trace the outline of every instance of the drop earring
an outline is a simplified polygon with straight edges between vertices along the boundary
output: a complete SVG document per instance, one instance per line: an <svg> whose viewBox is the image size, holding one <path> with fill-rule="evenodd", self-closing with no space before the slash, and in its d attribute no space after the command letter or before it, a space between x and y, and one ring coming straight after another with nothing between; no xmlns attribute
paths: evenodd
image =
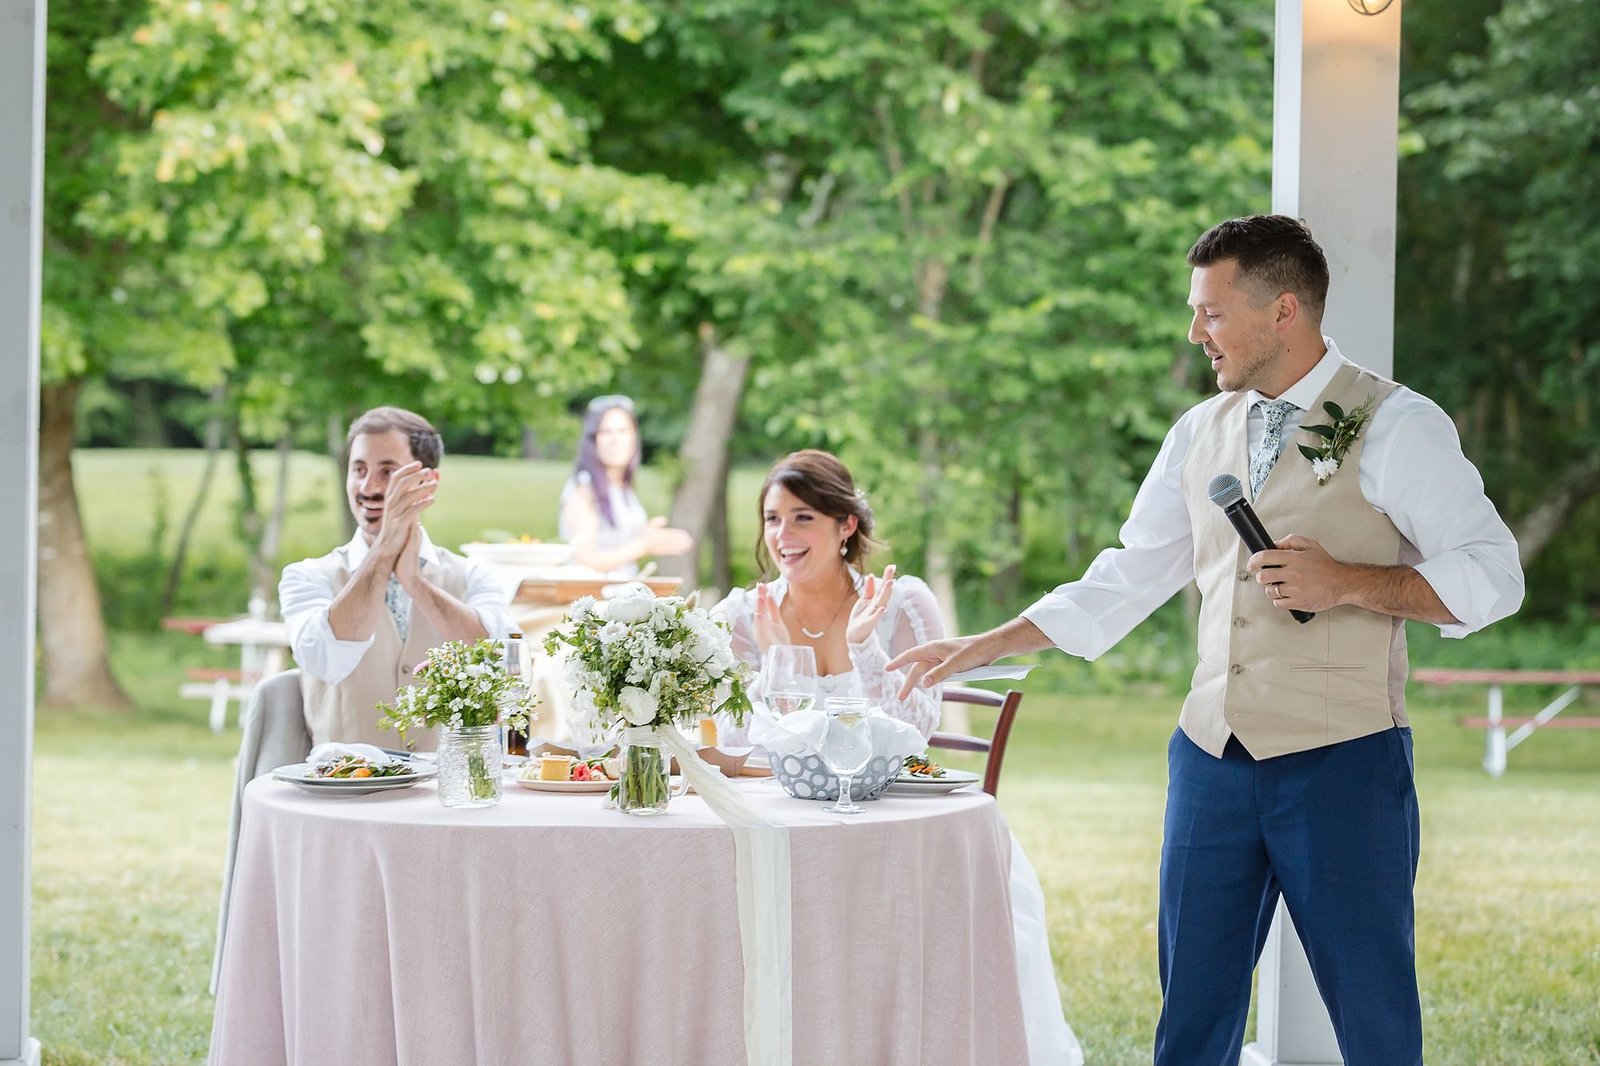
<svg viewBox="0 0 1600 1066"><path fill-rule="evenodd" d="M842 557L848 555L847 545L848 541L841 543L839 553Z"/></svg>

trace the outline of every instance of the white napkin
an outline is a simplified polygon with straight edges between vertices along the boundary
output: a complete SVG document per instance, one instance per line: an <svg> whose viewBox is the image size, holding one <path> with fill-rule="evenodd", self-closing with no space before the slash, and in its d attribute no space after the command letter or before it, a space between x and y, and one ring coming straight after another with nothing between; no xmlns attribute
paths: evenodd
<svg viewBox="0 0 1600 1066"><path fill-rule="evenodd" d="M762 703L753 703L749 737L751 742L783 755L810 755L819 752L827 719L825 712L817 710L798 711L781 717L773 715ZM901 757L922 752L927 748L927 740L916 727L907 722L890 717L878 707L871 707L866 715L874 756Z"/></svg>
<svg viewBox="0 0 1600 1066"><path fill-rule="evenodd" d="M307 761L313 765L324 763L345 755L360 757L375 765L387 765L391 763L403 763L408 761L401 757L391 755L376 746L362 743L348 743L326 742L315 747L308 755Z"/></svg>
<svg viewBox="0 0 1600 1066"><path fill-rule="evenodd" d="M945 684L961 684L966 682L1002 679L1023 679L1034 668L1034 664L1005 664L978 667L952 674L943 679Z"/></svg>

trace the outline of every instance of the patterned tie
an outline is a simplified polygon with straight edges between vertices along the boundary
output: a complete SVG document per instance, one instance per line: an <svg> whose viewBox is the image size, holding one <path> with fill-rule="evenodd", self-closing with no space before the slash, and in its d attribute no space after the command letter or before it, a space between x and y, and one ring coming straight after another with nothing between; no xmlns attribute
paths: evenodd
<svg viewBox="0 0 1600 1066"><path fill-rule="evenodd" d="M1284 426L1290 415L1300 409L1294 403L1281 399L1257 401L1266 419L1265 432L1260 445L1250 462L1251 494L1253 499L1258 496L1263 484L1279 457L1282 447Z"/></svg>
<svg viewBox="0 0 1600 1066"><path fill-rule="evenodd" d="M409 615L408 606L403 600L403 589L398 579L391 574L388 580L385 593L386 605L394 621L402 643L407 639L409 624Z"/></svg>

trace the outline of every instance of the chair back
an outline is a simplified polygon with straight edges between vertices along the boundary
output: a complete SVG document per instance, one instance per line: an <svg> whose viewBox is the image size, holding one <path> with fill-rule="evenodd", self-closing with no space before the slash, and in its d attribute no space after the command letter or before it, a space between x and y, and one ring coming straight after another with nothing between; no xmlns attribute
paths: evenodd
<svg viewBox="0 0 1600 1066"><path fill-rule="evenodd" d="M941 690L943 701L999 708L999 713L990 737L986 739L966 734L947 732L934 732L929 739L929 747L986 753L988 757L982 784L983 790L992 796L996 796L1010 732L1022 698L1022 692L1009 690L1003 694L971 687L948 685Z"/></svg>
<svg viewBox="0 0 1600 1066"><path fill-rule="evenodd" d="M211 987L215 994L226 930L232 881L241 825L243 792L250 781L281 766L304 761L311 751L311 738L306 724L299 669L291 669L264 679L256 685L242 718L241 741L229 822Z"/></svg>

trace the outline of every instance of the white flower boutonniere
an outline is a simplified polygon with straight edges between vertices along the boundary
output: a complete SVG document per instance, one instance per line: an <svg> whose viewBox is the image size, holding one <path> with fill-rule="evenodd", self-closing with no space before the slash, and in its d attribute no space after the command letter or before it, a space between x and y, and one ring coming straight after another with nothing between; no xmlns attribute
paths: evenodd
<svg viewBox="0 0 1600 1066"><path fill-rule="evenodd" d="M1370 417L1376 398L1370 397L1347 415L1340 406L1331 401L1324 402L1323 407L1332 420L1331 424L1302 425L1301 429L1321 438L1316 446L1298 445L1299 451L1310 462L1318 485L1323 485L1338 471L1349 448L1358 438Z"/></svg>

